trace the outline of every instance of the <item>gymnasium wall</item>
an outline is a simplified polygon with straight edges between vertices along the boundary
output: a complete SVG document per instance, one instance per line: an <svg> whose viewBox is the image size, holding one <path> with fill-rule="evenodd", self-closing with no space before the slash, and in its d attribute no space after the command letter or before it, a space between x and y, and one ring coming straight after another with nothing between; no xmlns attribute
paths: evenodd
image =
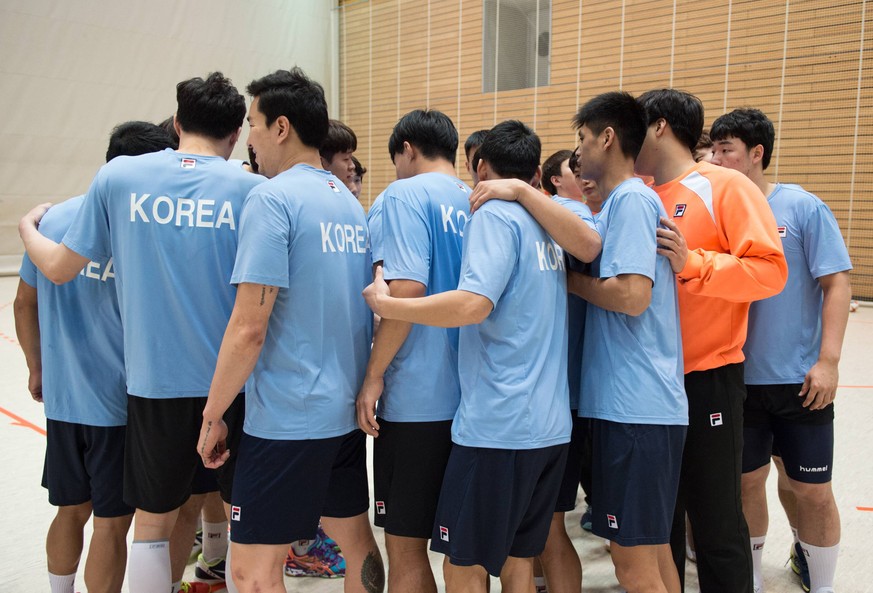
<svg viewBox="0 0 873 593"><path fill-rule="evenodd" d="M575 145L570 120L579 104L602 91L621 89L637 94L652 88L671 86L693 92L704 101L707 127L718 116L737 107L758 107L776 123L777 141L769 172L771 180L801 184L827 202L839 221L855 267L852 277L855 297L873 301L873 54L872 6L861 0L552 0L547 86L483 93L483 15L486 1L514 8L531 0L340 0L340 118L355 130L359 139L358 156L368 168L363 194L368 205L394 177L386 142L398 117L415 108L437 108L452 116L463 141L469 133L515 117L533 126L543 139L544 155ZM458 164L464 178L463 152L460 148Z"/></svg>
<svg viewBox="0 0 873 593"><path fill-rule="evenodd" d="M241 91L252 80L276 69L299 65L325 86L329 97L335 94L336 2L325 0L186 0L182 3L165 0L3 0L0 8L0 147L0 269L17 272L22 247L17 232L17 220L35 204L48 201L57 202L85 192L95 173L104 162L109 133L116 124L133 119L159 122L175 112L175 83L220 69ZM233 156L244 158L246 128Z"/></svg>

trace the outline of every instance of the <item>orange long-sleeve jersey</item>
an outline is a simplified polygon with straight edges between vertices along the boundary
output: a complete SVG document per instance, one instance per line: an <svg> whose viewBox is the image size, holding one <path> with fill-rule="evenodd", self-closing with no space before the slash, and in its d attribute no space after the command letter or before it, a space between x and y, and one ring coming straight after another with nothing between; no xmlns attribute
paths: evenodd
<svg viewBox="0 0 873 593"><path fill-rule="evenodd" d="M733 170L701 162L676 179L654 188L661 198L666 210L685 237L689 251L687 263L677 277L685 372L705 370L744 361L742 349L746 338L750 302L778 294L785 285L788 271L774 216L759 188L744 175Z"/></svg>

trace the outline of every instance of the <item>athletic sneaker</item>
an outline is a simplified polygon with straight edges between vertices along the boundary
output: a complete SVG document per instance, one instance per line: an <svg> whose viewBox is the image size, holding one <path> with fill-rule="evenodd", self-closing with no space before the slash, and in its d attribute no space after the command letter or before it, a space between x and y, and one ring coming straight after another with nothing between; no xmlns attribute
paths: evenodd
<svg viewBox="0 0 873 593"><path fill-rule="evenodd" d="M195 577L197 580L212 584L225 581L225 559L221 558L210 563L206 561L202 553L198 555L195 571Z"/></svg>
<svg viewBox="0 0 873 593"><path fill-rule="evenodd" d="M592 531L592 516L591 507L587 506L585 511L582 515L580 519L580 525L583 530L590 532Z"/></svg>
<svg viewBox="0 0 873 593"><path fill-rule="evenodd" d="M195 562L202 551L203 545L203 532L202 528L198 528L195 534L195 538L192 547L188 560L188 564Z"/></svg>
<svg viewBox="0 0 873 593"><path fill-rule="evenodd" d="M297 555L292 547L289 551L284 570L285 574L292 577L306 576L326 578L338 578L345 577L346 563L336 542L328 537L319 526L315 540L305 554Z"/></svg>
<svg viewBox="0 0 873 593"><path fill-rule="evenodd" d="M802 589L806 592L810 592L810 579L807 561L799 542L794 544L790 552L790 556L789 561L792 571L800 577L801 585Z"/></svg>
<svg viewBox="0 0 873 593"><path fill-rule="evenodd" d="M180 589L180 593L210 593L211 589L210 585L206 583L193 581L189 582L182 581Z"/></svg>

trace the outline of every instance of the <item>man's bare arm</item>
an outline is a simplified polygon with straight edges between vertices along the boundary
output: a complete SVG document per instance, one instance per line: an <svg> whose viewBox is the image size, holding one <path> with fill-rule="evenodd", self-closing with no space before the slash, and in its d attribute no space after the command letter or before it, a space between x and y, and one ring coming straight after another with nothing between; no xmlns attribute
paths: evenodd
<svg viewBox="0 0 873 593"><path fill-rule="evenodd" d="M38 230L39 221L52 204L45 203L38 206L26 214L19 223L19 233L29 257L41 272L52 282L56 284L61 284L71 281L85 266L90 260L74 252L64 245L55 242L42 235Z"/></svg>
<svg viewBox="0 0 873 593"><path fill-rule="evenodd" d="M38 312L37 289L20 280L14 303L14 312L16 335L25 357L29 373L28 388L32 398L38 402L42 402L42 376L40 331L38 319Z"/></svg>
<svg viewBox="0 0 873 593"><path fill-rule="evenodd" d="M648 277L637 274L622 274L613 277L601 279L570 271L568 275L568 290L589 302L603 309L633 316L639 316L647 309L651 301L652 281Z"/></svg>

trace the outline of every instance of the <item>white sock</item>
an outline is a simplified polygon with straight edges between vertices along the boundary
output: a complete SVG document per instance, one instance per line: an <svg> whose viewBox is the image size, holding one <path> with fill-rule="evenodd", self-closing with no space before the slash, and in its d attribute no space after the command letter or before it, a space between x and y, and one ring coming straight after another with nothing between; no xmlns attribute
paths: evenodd
<svg viewBox="0 0 873 593"><path fill-rule="evenodd" d="M764 545L766 536L762 536L758 537L750 537L753 565L753 580L755 591L759 593L763 593L764 589L764 584L762 570L762 562Z"/></svg>
<svg viewBox="0 0 873 593"><path fill-rule="evenodd" d="M153 593L163 591L170 591L172 586L169 549L169 543L166 539L161 541L134 541L131 546L128 564L128 580L130 593Z"/></svg>
<svg viewBox="0 0 873 593"><path fill-rule="evenodd" d="M801 541L801 546L807 553L807 560L810 578L810 590L814 593L826 593L833 590L833 585L839 548L839 544L828 547L820 547L811 545Z"/></svg>
<svg viewBox="0 0 873 593"><path fill-rule="evenodd" d="M794 543L798 543L799 541L798 531L796 527L790 526L791 532L792 532L793 540Z"/></svg>
<svg viewBox="0 0 873 593"><path fill-rule="evenodd" d="M213 523L207 522L203 521L203 548L202 553L205 560L210 563L220 559L225 558L228 546L228 521Z"/></svg>
<svg viewBox="0 0 873 593"><path fill-rule="evenodd" d="M74 593L74 588L76 573L68 575L57 575L50 573L48 573L51 593Z"/></svg>
<svg viewBox="0 0 873 593"><path fill-rule="evenodd" d="M546 585L545 576L541 577L534 577L535 589L536 593L548 593Z"/></svg>
<svg viewBox="0 0 873 593"><path fill-rule="evenodd" d="M225 558L225 579L226 593L239 593L238 589L233 581L231 567L231 553L232 547L229 541Z"/></svg>

